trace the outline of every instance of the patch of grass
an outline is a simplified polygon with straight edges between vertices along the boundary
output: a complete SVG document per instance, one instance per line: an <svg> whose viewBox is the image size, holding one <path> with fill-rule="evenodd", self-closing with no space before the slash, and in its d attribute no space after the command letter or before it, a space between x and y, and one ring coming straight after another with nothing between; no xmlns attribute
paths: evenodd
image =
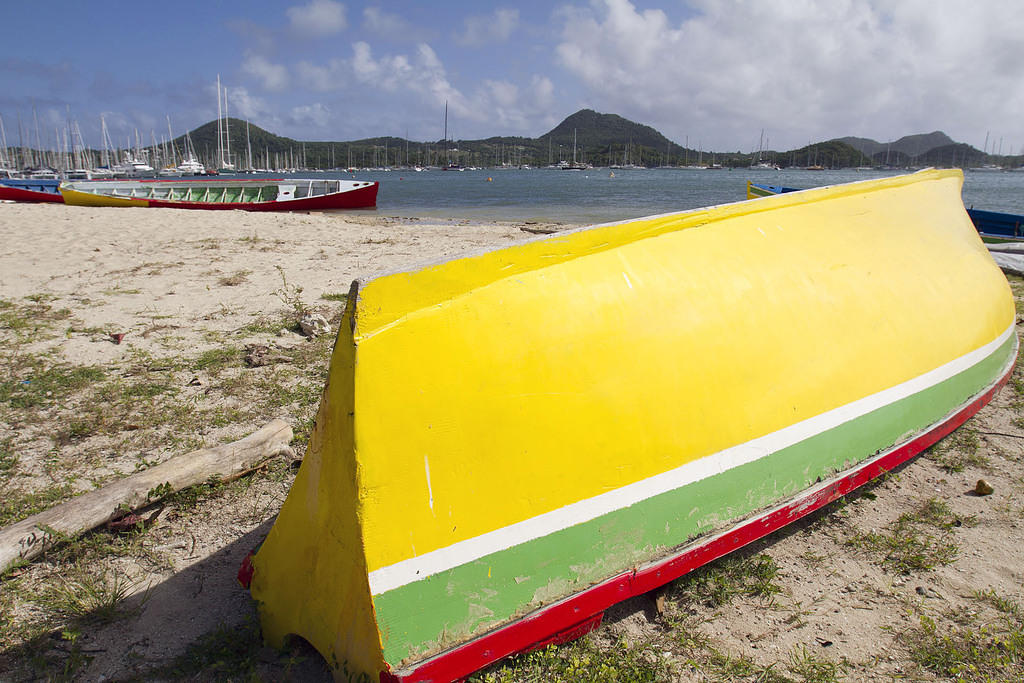
<svg viewBox="0 0 1024 683"><path fill-rule="evenodd" d="M46 510L63 501L73 497L74 489L70 483L59 484L39 491L29 492L14 490L6 490L0 498L0 527L19 521L39 512Z"/></svg>
<svg viewBox="0 0 1024 683"><path fill-rule="evenodd" d="M288 283L284 269L280 266L274 266L278 271L282 281L282 285L274 293L282 302L292 310L296 321L309 311L308 307L301 301L301 294L304 290L301 286Z"/></svg>
<svg viewBox="0 0 1024 683"><path fill-rule="evenodd" d="M165 502L174 505L177 509L192 510L198 507L199 503L210 498L221 494L227 486L217 477L212 477L205 482L185 488L165 498Z"/></svg>
<svg viewBox="0 0 1024 683"><path fill-rule="evenodd" d="M119 395L125 399L149 399L163 395L176 395L180 388L167 382L156 381L154 382L125 385Z"/></svg>
<svg viewBox="0 0 1024 683"><path fill-rule="evenodd" d="M24 376L0 380L0 403L9 403L12 408L28 408L55 403L74 392L88 387L105 379L106 373L102 368L91 366L71 367L55 366L44 369L40 364L30 364Z"/></svg>
<svg viewBox="0 0 1024 683"><path fill-rule="evenodd" d="M54 295L45 293L28 295L25 299L30 303L20 304L7 300L0 300L0 330L8 330L23 338L27 333L48 330L57 321L66 320L71 317L71 311L66 308L55 310L48 303L58 298Z"/></svg>
<svg viewBox="0 0 1024 683"><path fill-rule="evenodd" d="M837 681L847 666L845 662L838 663L817 655L802 645L798 645L790 652L788 670L800 680L809 683L831 683Z"/></svg>
<svg viewBox="0 0 1024 683"><path fill-rule="evenodd" d="M9 438L0 443L0 476L6 475L12 472L17 464L19 458L14 449L13 439Z"/></svg>
<svg viewBox="0 0 1024 683"><path fill-rule="evenodd" d="M979 681L1007 681L1024 679L1024 635L1019 618L1006 619L1003 624L981 624L973 623L967 626L940 626L930 617L922 614L918 628L901 634L900 639L908 649L914 662L940 676L958 680Z"/></svg>
<svg viewBox="0 0 1024 683"><path fill-rule="evenodd" d="M957 557L959 550L952 537L951 529L965 522L954 516L946 503L931 497L917 511L903 514L881 532L856 532L846 540L846 545L881 555L881 564L903 574L924 570L951 563Z"/></svg>
<svg viewBox="0 0 1024 683"><path fill-rule="evenodd" d="M325 293L327 292L321 294L320 298L324 300L331 301L343 302L347 301L348 293Z"/></svg>
<svg viewBox="0 0 1024 683"><path fill-rule="evenodd" d="M38 599L41 604L68 617L84 621L98 623L109 623L115 620L126 611L124 601L131 593L136 584L125 576L114 571L95 574L79 565L70 570L63 570L58 584L49 586Z"/></svg>
<svg viewBox="0 0 1024 683"><path fill-rule="evenodd" d="M988 458L980 452L981 448L981 442L977 430L967 427L961 427L941 441L932 451L932 456L944 470L950 473L958 473L964 471L968 466L979 467L986 467L990 464Z"/></svg>
<svg viewBox="0 0 1024 683"><path fill-rule="evenodd" d="M258 656L263 646L259 625L254 617L242 623L235 625L223 625L199 638L181 655L168 665L147 673L149 679L182 679L194 677L198 680L252 680L259 662Z"/></svg>
<svg viewBox="0 0 1024 683"><path fill-rule="evenodd" d="M552 646L512 658L498 667L473 676L468 680L480 683L509 683L523 681L586 681L596 683L639 683L674 680L669 662L664 659L663 653L649 644L637 644L631 647L624 639L605 649L600 648L592 637L586 636L568 645L560 647Z"/></svg>
<svg viewBox="0 0 1024 683"><path fill-rule="evenodd" d="M244 270L239 270L229 275L222 277L218 280L218 284L222 286L237 286L245 282L252 271L242 269Z"/></svg>
<svg viewBox="0 0 1024 683"><path fill-rule="evenodd" d="M678 581L675 588L681 597L688 598L714 608L727 604L740 595L757 599L772 605L776 596L782 589L776 582L778 567L770 556L763 554L755 557L738 557L728 556L699 569L684 577Z"/></svg>
<svg viewBox="0 0 1024 683"><path fill-rule="evenodd" d="M202 352L197 358L192 361L190 366L192 370L203 370L215 374L227 367L241 365L242 353L240 349L228 347L219 347Z"/></svg>

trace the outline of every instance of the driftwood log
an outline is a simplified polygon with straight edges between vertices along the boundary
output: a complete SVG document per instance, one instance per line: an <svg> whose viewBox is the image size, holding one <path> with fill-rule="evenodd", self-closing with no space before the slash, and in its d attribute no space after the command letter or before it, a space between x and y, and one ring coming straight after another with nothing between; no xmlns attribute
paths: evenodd
<svg viewBox="0 0 1024 683"><path fill-rule="evenodd" d="M33 559L55 544L123 516L126 512L148 505L176 491L215 478L225 481L233 480L254 469L270 458L288 451L293 434L289 425L281 420L274 420L258 431L238 441L173 457L165 462L80 496L0 530L0 574L19 561Z"/></svg>

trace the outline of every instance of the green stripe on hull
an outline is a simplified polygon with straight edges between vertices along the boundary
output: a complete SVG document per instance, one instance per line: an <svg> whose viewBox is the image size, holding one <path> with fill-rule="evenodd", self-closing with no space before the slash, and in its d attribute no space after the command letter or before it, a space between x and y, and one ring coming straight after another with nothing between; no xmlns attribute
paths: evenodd
<svg viewBox="0 0 1024 683"><path fill-rule="evenodd" d="M936 423L996 379L1014 351L1016 339L1012 334L994 353L976 365L932 387L760 459L541 538L527 542L373 597L386 660L394 668L409 656L424 657L628 569L654 559L700 535L797 494L820 479L828 478Z"/></svg>

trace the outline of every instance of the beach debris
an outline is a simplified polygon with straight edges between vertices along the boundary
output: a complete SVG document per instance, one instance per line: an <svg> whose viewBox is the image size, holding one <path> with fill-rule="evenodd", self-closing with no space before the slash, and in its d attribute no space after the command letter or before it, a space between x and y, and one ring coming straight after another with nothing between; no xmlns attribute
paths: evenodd
<svg viewBox="0 0 1024 683"><path fill-rule="evenodd" d="M538 224L535 222L527 222L517 226L521 231L533 234L552 234L561 230L561 226L548 224Z"/></svg>
<svg viewBox="0 0 1024 683"><path fill-rule="evenodd" d="M331 328L329 323L323 315L314 313L306 312L301 318L299 322L300 329L305 336L312 338L320 335L329 333Z"/></svg>
<svg viewBox="0 0 1024 683"><path fill-rule="evenodd" d="M979 479L976 484L974 491L977 495L982 496L986 496L991 494L995 491L991 484L984 479Z"/></svg>
<svg viewBox="0 0 1024 683"><path fill-rule="evenodd" d="M271 458L284 454L295 456L289 444L293 436L292 428L283 420L275 419L259 430L241 440L176 456L165 462L86 493L0 530L0 574L18 562L32 560L59 543L145 507L179 490L214 479L224 482L231 481L258 468Z"/></svg>
<svg viewBox="0 0 1024 683"><path fill-rule="evenodd" d="M127 333L111 333L110 336L111 341L116 345L120 345Z"/></svg>
<svg viewBox="0 0 1024 683"><path fill-rule="evenodd" d="M139 528L145 529L153 525L158 517L165 508L161 506L147 517L145 517L134 512L130 512L119 518L109 521L106 526L108 530L121 533L134 531Z"/></svg>
<svg viewBox="0 0 1024 683"><path fill-rule="evenodd" d="M250 367L260 367L277 363L286 362L293 360L285 354L273 354L270 346L263 344L248 344L246 347L246 354L245 358L246 364Z"/></svg>

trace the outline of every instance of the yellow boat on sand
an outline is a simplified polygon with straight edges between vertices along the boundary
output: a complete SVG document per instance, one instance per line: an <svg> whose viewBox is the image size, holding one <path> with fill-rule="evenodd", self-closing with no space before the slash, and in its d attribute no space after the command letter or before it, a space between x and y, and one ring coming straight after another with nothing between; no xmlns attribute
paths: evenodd
<svg viewBox="0 0 1024 683"><path fill-rule="evenodd" d="M311 442L292 489L267 539L244 567L270 645L300 635L321 652L339 680L449 681L539 643L575 637L595 627L607 606L652 589L803 516L910 458L951 431L987 402L1012 370L1017 350L1013 296L961 205L959 171L929 171L588 228L352 284Z"/></svg>

